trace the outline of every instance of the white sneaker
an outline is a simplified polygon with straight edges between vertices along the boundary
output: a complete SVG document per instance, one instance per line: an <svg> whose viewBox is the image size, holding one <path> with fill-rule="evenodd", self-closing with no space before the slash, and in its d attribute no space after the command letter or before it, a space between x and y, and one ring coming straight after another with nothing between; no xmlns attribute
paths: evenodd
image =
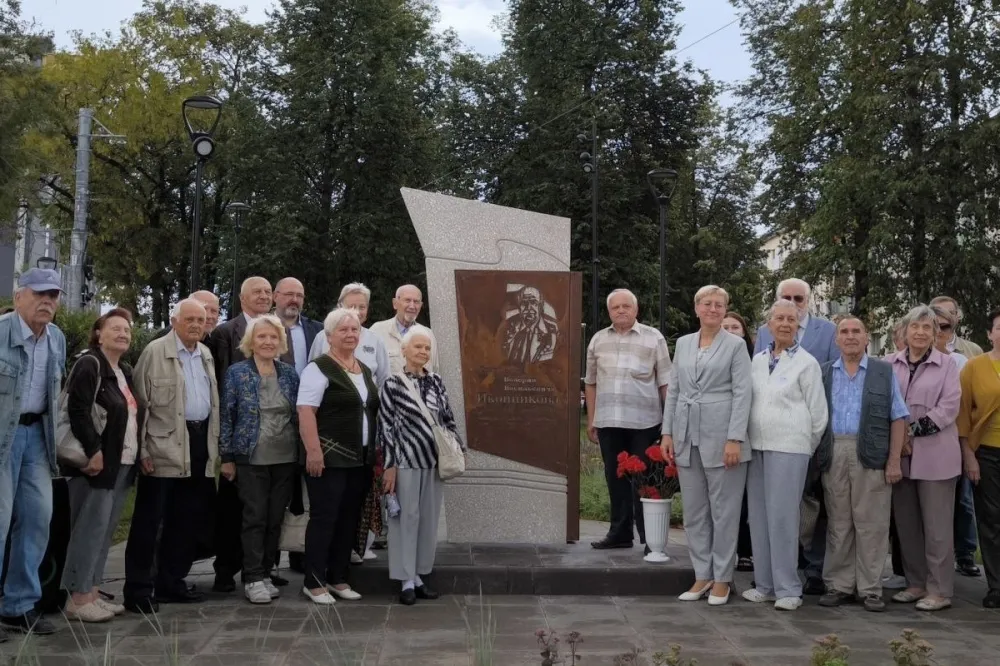
<svg viewBox="0 0 1000 666"><path fill-rule="evenodd" d="M882 586L887 589L905 589L907 586L907 579L903 576L891 574L882 578Z"/></svg>
<svg viewBox="0 0 1000 666"><path fill-rule="evenodd" d="M760 603L774 601L775 597L772 595L766 595L755 588L751 588L746 590L742 593L742 597L746 600L753 603Z"/></svg>
<svg viewBox="0 0 1000 666"><path fill-rule="evenodd" d="M269 578L265 578L262 582L267 590L269 595L271 599L276 599L280 597L280 592L278 588L273 584Z"/></svg>
<svg viewBox="0 0 1000 666"><path fill-rule="evenodd" d="M327 588L330 593L344 600L359 600L363 597L358 593L349 587L338 589L335 586L328 584Z"/></svg>
<svg viewBox="0 0 1000 666"><path fill-rule="evenodd" d="M802 604L802 599L799 597L784 597L777 600L774 605L777 610L793 611L799 608Z"/></svg>
<svg viewBox="0 0 1000 666"><path fill-rule="evenodd" d="M114 614L93 602L85 604L81 606L76 606L71 599L66 602L63 613L68 620L76 620L86 623L102 623L107 622L114 618Z"/></svg>
<svg viewBox="0 0 1000 666"><path fill-rule="evenodd" d="M362 564L364 560L363 561L362 557L352 550L351 553L351 564Z"/></svg>
<svg viewBox="0 0 1000 666"><path fill-rule="evenodd" d="M263 580L245 584L245 597L253 604L269 604L272 599Z"/></svg>
<svg viewBox="0 0 1000 666"><path fill-rule="evenodd" d="M377 560L377 556L370 548L365 551L363 556L363 560L366 561Z"/></svg>

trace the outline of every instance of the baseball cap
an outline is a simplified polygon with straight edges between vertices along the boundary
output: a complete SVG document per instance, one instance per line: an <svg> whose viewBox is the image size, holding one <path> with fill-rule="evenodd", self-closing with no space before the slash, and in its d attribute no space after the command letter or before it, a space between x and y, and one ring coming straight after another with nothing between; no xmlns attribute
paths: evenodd
<svg viewBox="0 0 1000 666"><path fill-rule="evenodd" d="M57 271L52 269L33 268L20 275L17 285L21 288L28 288L36 292L42 292L56 290L63 291L60 285L61 280L60 275Z"/></svg>

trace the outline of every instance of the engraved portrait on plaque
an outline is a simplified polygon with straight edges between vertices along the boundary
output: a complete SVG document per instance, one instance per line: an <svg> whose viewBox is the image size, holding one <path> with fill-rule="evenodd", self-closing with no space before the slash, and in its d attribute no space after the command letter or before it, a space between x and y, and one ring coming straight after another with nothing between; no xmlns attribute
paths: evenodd
<svg viewBox="0 0 1000 666"><path fill-rule="evenodd" d="M517 365L527 365L552 360L559 337L559 317L552 306L543 297L541 290L534 286L511 283L505 285L508 299L513 293L515 302L512 310L505 307L504 320L496 337L502 341L503 351L509 363Z"/></svg>

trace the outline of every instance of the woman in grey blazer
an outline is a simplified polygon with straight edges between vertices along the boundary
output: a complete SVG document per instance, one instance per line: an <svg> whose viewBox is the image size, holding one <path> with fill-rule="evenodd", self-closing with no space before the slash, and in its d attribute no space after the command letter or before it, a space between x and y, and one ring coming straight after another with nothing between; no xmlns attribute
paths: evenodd
<svg viewBox="0 0 1000 666"><path fill-rule="evenodd" d="M701 324L699 332L682 337L677 341L664 409L661 446L665 456L674 458L678 468L686 537L697 580L691 589L679 597L683 601L696 601L708 595L710 605L722 605L728 601L735 560L742 500L751 450L746 436L752 397L751 363L743 340L721 329L729 299L727 292L720 287L710 285L700 288L694 299L696 313Z"/></svg>

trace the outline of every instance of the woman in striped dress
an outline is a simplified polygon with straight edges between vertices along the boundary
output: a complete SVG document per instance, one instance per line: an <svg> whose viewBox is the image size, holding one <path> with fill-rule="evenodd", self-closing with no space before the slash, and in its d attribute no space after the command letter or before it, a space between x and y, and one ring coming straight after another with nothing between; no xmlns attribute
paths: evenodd
<svg viewBox="0 0 1000 666"><path fill-rule="evenodd" d="M446 391L440 376L424 369L431 357L431 339L429 329L415 324L403 337L401 347L405 362L404 372L392 375L385 383L380 391L379 441L384 459L383 489L386 494L395 493L400 509L398 515L388 517L388 543L390 578L401 582L400 603L411 606L418 599L434 599L439 596L421 579L432 571L436 552L438 524L442 502L443 488L437 469L437 455L433 430L424 415L423 405L438 425L451 431L461 443Z"/></svg>

